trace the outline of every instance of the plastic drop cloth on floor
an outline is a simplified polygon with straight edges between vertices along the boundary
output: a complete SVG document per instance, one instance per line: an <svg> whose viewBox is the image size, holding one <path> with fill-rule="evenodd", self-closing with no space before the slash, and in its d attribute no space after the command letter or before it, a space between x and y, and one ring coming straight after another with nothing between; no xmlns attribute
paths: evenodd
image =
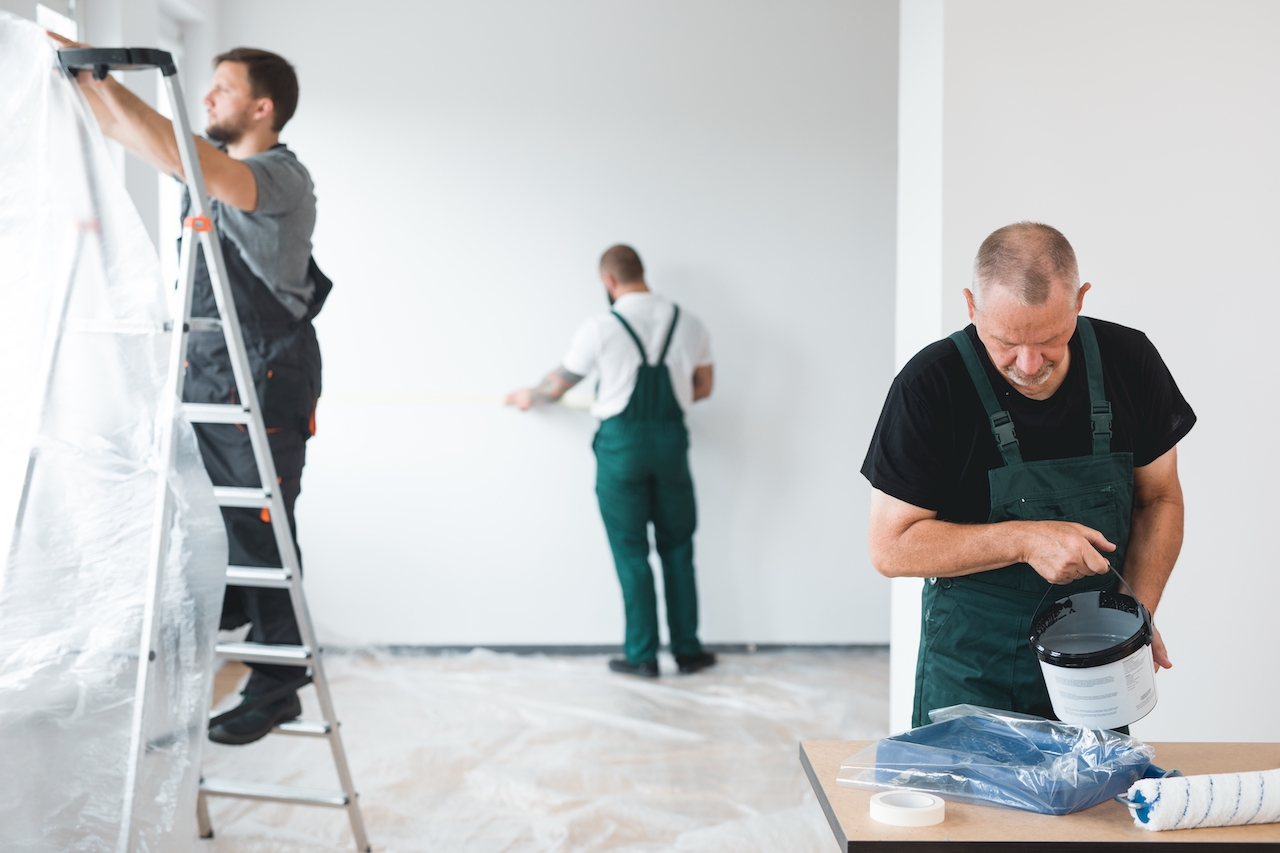
<svg viewBox="0 0 1280 853"><path fill-rule="evenodd" d="M662 656L663 676L655 681L608 673L603 656L520 656L490 652L414 657L327 655L326 667L373 850L394 853L447 850L451 853L633 851L830 853L836 844L798 760L800 739L876 739L888 733L888 654L883 651L807 651L724 655L716 668L691 676L677 676L671 657ZM344 812L213 798L209 800L216 837L195 848L203 853L314 853L354 848ZM210 746L206 751L206 775L324 788L337 786L325 742L303 738L270 737L247 747ZM305 718L318 717L309 690L302 692ZM232 694L221 705L229 708L239 697Z"/></svg>
<svg viewBox="0 0 1280 853"><path fill-rule="evenodd" d="M56 69L55 51L40 27L0 11L0 549L5 558L0 573L0 849L7 851L115 851L123 820L144 597L161 464L159 446L162 389L168 360L167 307L157 256L76 86ZM133 846L139 851L190 850L201 746L201 718L211 690L213 651L226 564L225 534L190 426L176 420L177 469L169 478L176 505L164 578L161 639L143 728L148 742L135 787Z"/></svg>

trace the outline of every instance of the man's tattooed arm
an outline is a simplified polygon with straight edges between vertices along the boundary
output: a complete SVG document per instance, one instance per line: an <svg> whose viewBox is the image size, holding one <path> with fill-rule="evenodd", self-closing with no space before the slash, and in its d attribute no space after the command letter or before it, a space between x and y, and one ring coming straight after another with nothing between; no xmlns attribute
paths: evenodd
<svg viewBox="0 0 1280 853"><path fill-rule="evenodd" d="M560 366L545 377L539 385L534 388L520 389L509 394L506 399L506 404L514 406L521 410L526 410L536 405L556 402L571 388L584 378Z"/></svg>
<svg viewBox="0 0 1280 853"><path fill-rule="evenodd" d="M561 366L547 375L540 384L531 390L532 402L536 405L551 403L558 401L567 391L581 381L583 377L571 372Z"/></svg>

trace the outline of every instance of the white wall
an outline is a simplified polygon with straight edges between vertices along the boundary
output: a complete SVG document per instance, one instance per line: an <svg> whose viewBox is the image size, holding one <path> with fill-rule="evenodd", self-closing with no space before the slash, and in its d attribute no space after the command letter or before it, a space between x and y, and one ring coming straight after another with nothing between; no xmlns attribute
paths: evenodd
<svg viewBox="0 0 1280 853"><path fill-rule="evenodd" d="M501 394L554 368L577 324L606 305L594 269L599 253L614 241L632 242L646 259L652 284L709 323L717 359L717 393L690 416L701 523L696 543L705 641L880 643L888 636L888 584L869 567L865 544L868 487L857 472L892 373L897 19L895 2L557 2L379 3L223 0L219 47L242 43L276 50L296 62L301 77L301 110L284 135L315 175L319 200L316 257L337 284L319 325L327 383L298 510L312 609L329 643L618 643L622 605L593 494L592 419L562 406L523 415L500 406Z"/></svg>
<svg viewBox="0 0 1280 853"><path fill-rule="evenodd" d="M990 230L1018 219L1037 218L1061 228L1076 247L1083 277L1094 284L1085 313L1144 329L1158 347L1200 420L1179 451L1187 506L1186 545L1156 616L1176 667L1158 677L1160 705L1134 732L1150 740L1274 740L1280 688L1274 651L1275 602L1280 595L1273 531L1280 504L1274 485L1280 464L1273 426L1280 409L1272 392L1274 320L1280 305L1274 247L1280 228L1280 160L1276 156L1280 95L1280 5L1269 2L1204 2L1067 0L1029 4L1010 0L968 0L946 6L943 192L943 324L949 330L967 322L961 295L976 248Z"/></svg>
<svg viewBox="0 0 1280 853"><path fill-rule="evenodd" d="M0 0L0 10L2 10L28 19L34 21L36 17L36 12L37 0Z"/></svg>

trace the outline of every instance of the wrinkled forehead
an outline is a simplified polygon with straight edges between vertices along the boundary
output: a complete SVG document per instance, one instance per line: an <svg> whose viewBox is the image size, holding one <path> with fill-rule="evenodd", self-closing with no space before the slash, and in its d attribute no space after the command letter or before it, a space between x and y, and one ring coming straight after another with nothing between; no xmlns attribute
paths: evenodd
<svg viewBox="0 0 1280 853"><path fill-rule="evenodd" d="M1028 304L1018 292L1017 288L1000 285L988 285L983 302L975 313L974 322L983 336L991 338L1002 344L1019 346L1046 345L1065 342L1075 330L1076 308L1073 289L1064 283L1054 288L1046 301L1040 304Z"/></svg>

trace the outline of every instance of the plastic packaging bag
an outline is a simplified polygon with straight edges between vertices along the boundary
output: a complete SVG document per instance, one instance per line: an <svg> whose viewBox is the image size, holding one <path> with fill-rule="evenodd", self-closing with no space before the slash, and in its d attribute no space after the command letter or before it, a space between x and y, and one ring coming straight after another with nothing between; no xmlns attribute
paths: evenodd
<svg viewBox="0 0 1280 853"><path fill-rule="evenodd" d="M0 849L5 853L84 851L190 851L195 831L195 803L227 555L225 529L191 428L179 412L174 422L176 457L172 470L160 452L170 320L158 258L77 86L58 69L53 46L40 27L0 11L0 269ZM153 527L162 476L175 500L160 608L159 640L140 723L144 743L135 778L129 776L146 580L153 558Z"/></svg>
<svg viewBox="0 0 1280 853"><path fill-rule="evenodd" d="M930 792L955 801L1015 808L1046 814L1062 815L1082 810L1123 793L1147 772L1155 751L1132 736L965 704L932 711L930 717L934 722L882 740L843 761L836 781L843 786L880 790L911 789Z"/></svg>

